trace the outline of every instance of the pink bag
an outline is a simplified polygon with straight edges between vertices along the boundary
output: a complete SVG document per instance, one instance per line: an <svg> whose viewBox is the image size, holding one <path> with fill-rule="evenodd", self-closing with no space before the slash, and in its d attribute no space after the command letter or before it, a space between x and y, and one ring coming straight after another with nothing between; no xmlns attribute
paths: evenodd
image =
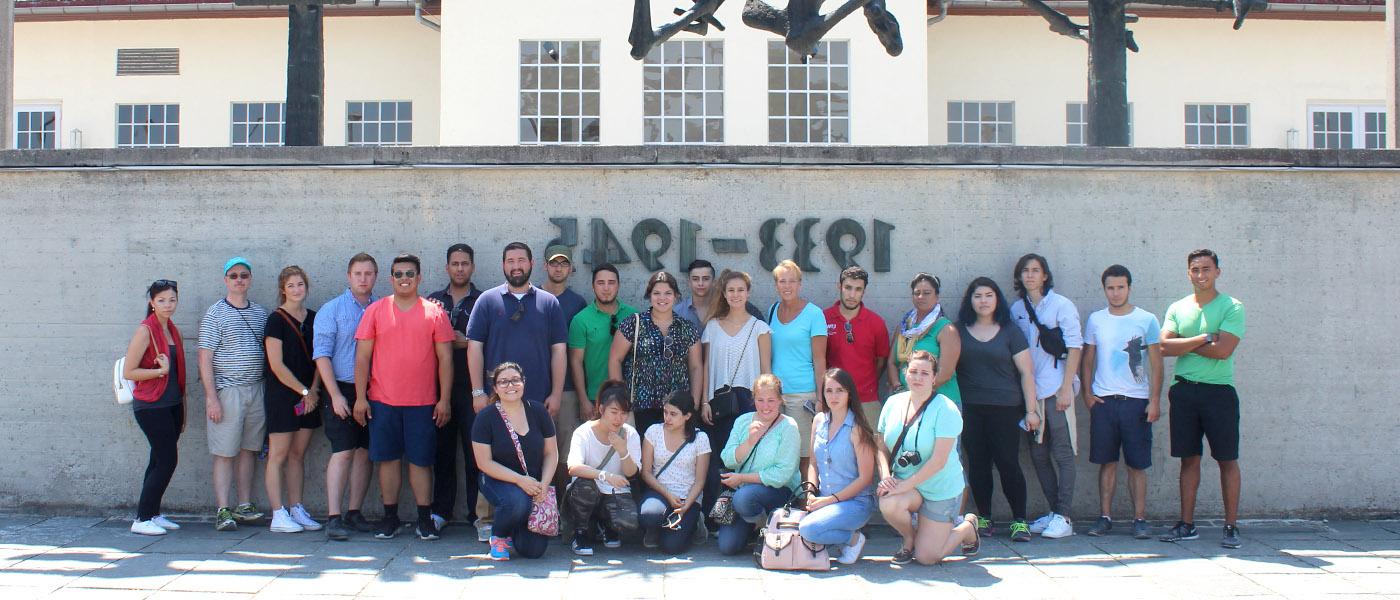
<svg viewBox="0 0 1400 600"><path fill-rule="evenodd" d="M803 483L803 489L787 505L773 512L760 536L761 546L755 554L755 560L761 568L769 570L801 570L826 571L830 569L830 557L824 545L813 544L802 538L799 532L800 520L807 515L807 511L793 508L792 504L807 496L807 487L811 484Z"/></svg>
<svg viewBox="0 0 1400 600"><path fill-rule="evenodd" d="M553 537L559 535L559 522L560 518L555 489L546 482L545 489L546 500L533 502L527 525L527 530L548 537ZM496 402L495 406L507 428L523 470L528 474L529 470L518 436L500 403Z"/></svg>

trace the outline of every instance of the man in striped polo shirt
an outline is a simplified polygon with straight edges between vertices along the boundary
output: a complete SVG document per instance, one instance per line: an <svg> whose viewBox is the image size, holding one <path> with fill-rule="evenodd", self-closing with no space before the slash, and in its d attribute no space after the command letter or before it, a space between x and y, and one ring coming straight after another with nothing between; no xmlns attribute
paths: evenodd
<svg viewBox="0 0 1400 600"><path fill-rule="evenodd" d="M252 281L250 262L241 257L233 257L225 264L223 273L228 294L209 308L200 324L198 349L200 376L205 390L208 446L213 458L213 483L217 506L215 528L220 531L236 531L238 522L255 521L263 516L251 501L256 455L263 445L265 433L265 418L263 404L265 364L264 328L270 313L247 297ZM229 488L235 474L238 505L230 509Z"/></svg>

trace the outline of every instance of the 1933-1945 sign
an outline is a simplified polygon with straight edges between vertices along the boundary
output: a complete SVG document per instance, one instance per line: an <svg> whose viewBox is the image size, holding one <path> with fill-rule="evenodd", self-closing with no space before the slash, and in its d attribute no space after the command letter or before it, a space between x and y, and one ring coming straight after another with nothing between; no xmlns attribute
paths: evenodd
<svg viewBox="0 0 1400 600"><path fill-rule="evenodd" d="M872 219L869 229L850 217L833 220L822 231L820 218L805 218L795 221L788 235L780 235L779 230L788 220L783 218L771 218L762 222L757 231L759 261L763 268L771 270L784 258L790 258L806 272L820 272L813 260L813 251L823 244L838 269L859 264L878 272L889 272L891 267L891 241L894 224ZM629 238L632 255L603 218L592 218L589 223L589 242L579 254L579 260L589 265L607 262L615 264L631 263L634 256L649 272L668 268L663 259L675 244L679 255L675 267L682 268L696 258L701 225L685 219L679 221L678 236L667 223L657 218L642 219L633 225ZM574 217L555 217L549 219L560 234L545 245L563 244L572 247L580 247L579 219ZM711 238L711 251L721 255L748 254L749 238ZM790 246L783 240L791 240Z"/></svg>

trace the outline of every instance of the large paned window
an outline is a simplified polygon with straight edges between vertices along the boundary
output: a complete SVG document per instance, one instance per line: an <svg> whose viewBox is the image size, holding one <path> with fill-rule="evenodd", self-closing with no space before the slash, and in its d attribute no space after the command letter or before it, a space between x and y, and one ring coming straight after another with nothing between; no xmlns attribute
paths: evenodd
<svg viewBox="0 0 1400 600"><path fill-rule="evenodd" d="M851 144L849 41L823 41L818 44L816 54L805 61L787 48L781 40L769 40L768 45L768 90L769 142L791 144Z"/></svg>
<svg viewBox="0 0 1400 600"><path fill-rule="evenodd" d="M1014 102L990 101L949 101L947 105L947 140L949 145L1011 145L1015 143L1015 119Z"/></svg>
<svg viewBox="0 0 1400 600"><path fill-rule="evenodd" d="M724 143L724 99L723 42L716 40L673 40L655 48L646 56L643 67L644 142L650 144Z"/></svg>
<svg viewBox="0 0 1400 600"><path fill-rule="evenodd" d="M552 41L526 40L519 43L520 86L519 95L519 135L521 144L595 144L600 142L601 118L601 45L599 41Z"/></svg>
<svg viewBox="0 0 1400 600"><path fill-rule="evenodd" d="M1249 104L1186 104L1185 109L1185 145L1189 147L1249 147Z"/></svg>
<svg viewBox="0 0 1400 600"><path fill-rule="evenodd" d="M178 147L180 136L180 106L176 104L118 104L117 109L117 148L141 148Z"/></svg>
<svg viewBox="0 0 1400 600"><path fill-rule="evenodd" d="M409 101L353 101L347 103L347 146L408 146L413 144L413 103Z"/></svg>

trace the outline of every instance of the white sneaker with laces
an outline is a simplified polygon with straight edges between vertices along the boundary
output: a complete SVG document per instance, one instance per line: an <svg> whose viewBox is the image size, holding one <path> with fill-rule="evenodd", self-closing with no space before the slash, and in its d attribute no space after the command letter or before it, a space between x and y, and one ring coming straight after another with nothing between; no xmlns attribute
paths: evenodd
<svg viewBox="0 0 1400 600"><path fill-rule="evenodd" d="M1071 524L1067 519L1060 515L1056 514L1045 527L1040 534L1043 538L1056 539L1072 536L1074 532Z"/></svg>
<svg viewBox="0 0 1400 600"><path fill-rule="evenodd" d="M270 528L271 532L288 533L296 533L304 531L304 527L296 522L286 508L280 508L273 511Z"/></svg>
<svg viewBox="0 0 1400 600"><path fill-rule="evenodd" d="M448 521L443 517L435 513L431 513L430 517L433 522L435 527L440 531L444 528Z"/></svg>
<svg viewBox="0 0 1400 600"><path fill-rule="evenodd" d="M130 532L142 535L155 536L165 535L167 531L152 520L142 521L133 521Z"/></svg>
<svg viewBox="0 0 1400 600"><path fill-rule="evenodd" d="M155 524L168 531L179 530L181 526L166 518L162 513L161 515L157 515L150 520L155 523Z"/></svg>
<svg viewBox="0 0 1400 600"><path fill-rule="evenodd" d="M306 510L303 505L299 503L291 507L289 512L292 519L306 531L318 531L324 527L312 518Z"/></svg>
<svg viewBox="0 0 1400 600"><path fill-rule="evenodd" d="M1044 515L1038 518L1029 524L1029 531L1033 534L1039 534L1043 533L1051 521L1057 516L1052 512Z"/></svg>
<svg viewBox="0 0 1400 600"><path fill-rule="evenodd" d="M856 534L857 538L854 543L848 543L843 549L838 559L839 564L850 565L854 564L858 561L867 539L859 530Z"/></svg>

